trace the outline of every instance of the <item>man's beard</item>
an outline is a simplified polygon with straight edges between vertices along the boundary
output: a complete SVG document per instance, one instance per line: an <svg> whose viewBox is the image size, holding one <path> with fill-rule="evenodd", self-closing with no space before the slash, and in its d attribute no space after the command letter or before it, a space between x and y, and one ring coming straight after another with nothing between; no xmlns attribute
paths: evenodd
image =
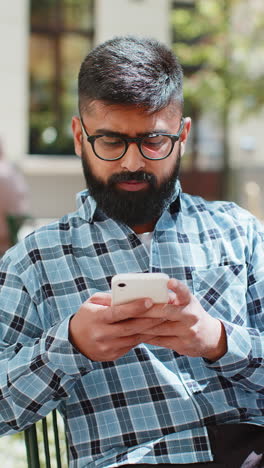
<svg viewBox="0 0 264 468"><path fill-rule="evenodd" d="M88 157L84 148L82 151L82 163L85 180L90 193L97 203L97 207L105 213L108 217L126 224L131 227L147 223L157 219L172 200L175 188L175 184L179 173L181 156L179 151L174 167L170 175L158 183L156 175L144 171L115 173L111 175L106 183L93 174L91 167L88 161ZM116 184L121 182L132 181L148 181L149 188L137 191L127 191L116 188ZM106 164L111 164L111 162L106 162Z"/></svg>

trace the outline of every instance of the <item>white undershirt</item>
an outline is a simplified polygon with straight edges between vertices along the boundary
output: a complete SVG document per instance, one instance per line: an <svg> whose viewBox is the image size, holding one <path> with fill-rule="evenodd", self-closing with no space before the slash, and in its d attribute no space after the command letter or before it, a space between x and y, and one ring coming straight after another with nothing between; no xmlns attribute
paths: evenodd
<svg viewBox="0 0 264 468"><path fill-rule="evenodd" d="M150 253L151 241L153 236L153 232L144 232L146 233L138 234L137 235L146 248L149 253Z"/></svg>

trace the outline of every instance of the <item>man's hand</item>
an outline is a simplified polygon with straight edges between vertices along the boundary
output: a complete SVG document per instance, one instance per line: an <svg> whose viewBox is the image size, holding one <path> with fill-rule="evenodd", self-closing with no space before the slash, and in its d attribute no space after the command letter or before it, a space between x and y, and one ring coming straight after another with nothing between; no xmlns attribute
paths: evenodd
<svg viewBox="0 0 264 468"><path fill-rule="evenodd" d="M164 316L144 318L145 314L153 305L151 299L141 299L123 305L111 306L111 295L106 293L96 293L84 303L70 321L69 330L69 338L73 345L83 354L95 361L109 361L114 360L124 355L132 348L143 341L143 335L149 328L157 326L165 320Z"/></svg>
<svg viewBox="0 0 264 468"><path fill-rule="evenodd" d="M69 331L70 341L79 351L94 361L108 361L117 359L127 353L130 349L143 342L172 349L181 354L195 357L199 356L214 361L218 359L226 353L227 349L225 329L220 320L213 317L206 312L184 284L178 280L172 279L168 283L168 287L171 291L168 304L158 304L154 305L150 299L140 299L123 305L111 306L111 295L106 293L97 293L87 300L80 308L70 322Z"/></svg>
<svg viewBox="0 0 264 468"><path fill-rule="evenodd" d="M156 304L147 312L146 316L159 318L163 315L166 321L156 325L146 331L142 338L145 343L156 345L172 349L180 354L195 357L199 356L214 361L223 356L227 350L226 335L224 327L221 321L208 314L202 307L198 300L191 293L183 283L172 278L168 283L168 287L175 293L174 299L172 296L169 304L161 306Z"/></svg>

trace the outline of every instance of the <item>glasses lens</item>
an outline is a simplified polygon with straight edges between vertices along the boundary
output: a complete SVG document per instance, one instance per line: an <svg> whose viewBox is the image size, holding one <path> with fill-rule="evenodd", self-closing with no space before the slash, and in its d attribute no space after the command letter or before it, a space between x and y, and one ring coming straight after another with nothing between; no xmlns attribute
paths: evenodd
<svg viewBox="0 0 264 468"><path fill-rule="evenodd" d="M123 153L125 150L125 143L121 138L114 136L99 136L101 137L95 139L94 144L94 149L98 156L102 157L102 158L110 160L119 158Z"/></svg>
<svg viewBox="0 0 264 468"><path fill-rule="evenodd" d="M173 143L169 136L163 135L150 136L152 135L145 137L142 141L141 145L141 149L144 155L149 158L154 159L161 158L165 158L170 152L172 148Z"/></svg>

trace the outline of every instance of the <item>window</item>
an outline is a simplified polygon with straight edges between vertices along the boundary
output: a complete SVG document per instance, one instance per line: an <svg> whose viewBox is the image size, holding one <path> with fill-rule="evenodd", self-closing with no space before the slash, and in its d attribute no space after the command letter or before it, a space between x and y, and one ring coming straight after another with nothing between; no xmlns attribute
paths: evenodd
<svg viewBox="0 0 264 468"><path fill-rule="evenodd" d="M31 0L31 8L30 12L31 26L29 61L30 87L30 113L29 150L30 154L63 155L73 155L74 151L71 130L71 118L77 110L77 77L81 61L93 46L93 31L94 17L93 0Z"/></svg>

